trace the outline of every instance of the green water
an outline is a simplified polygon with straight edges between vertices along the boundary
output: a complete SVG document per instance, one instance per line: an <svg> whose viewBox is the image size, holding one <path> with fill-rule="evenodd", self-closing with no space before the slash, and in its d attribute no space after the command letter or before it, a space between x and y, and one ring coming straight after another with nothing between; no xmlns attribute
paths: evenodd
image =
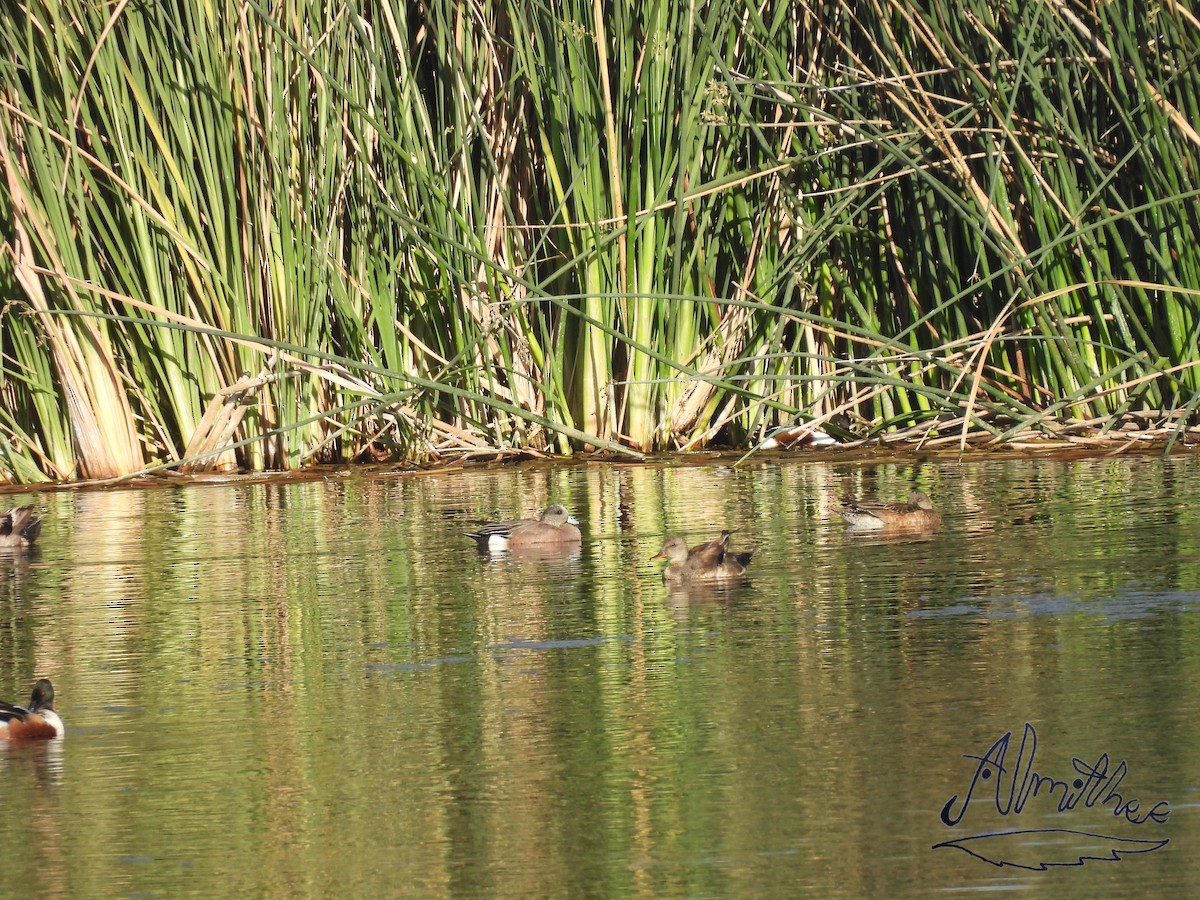
<svg viewBox="0 0 1200 900"><path fill-rule="evenodd" d="M6 496L4 503L36 502L46 519L36 557L0 556L0 698L24 701L36 676L53 678L68 735L51 745L0 747L8 887L21 896L774 897L895 897L1021 890L1039 896L1183 896L1200 875L1197 793L1200 771L1200 458L833 465L789 457L743 467L573 467ZM951 796L965 793L980 757L1006 732L1014 732L1011 767L1025 722L1037 728L1037 773L1072 779L1071 759L1127 761L1122 796L1171 806L1168 822L1134 825L1099 805L1060 812L1043 796L1002 817L980 787L960 825L947 828L938 815ZM1055 828L1171 843L1156 851L1045 872L993 866L939 842L991 831ZM703 540L734 528L733 546L755 551L749 582L728 595L667 593L650 558L669 531ZM528 515L560 501L580 520L585 540L576 558L482 557L462 534L476 518ZM945 529L925 540L848 535L831 510L847 492L899 497L922 488L945 511ZM1061 859L1064 851L1026 839L1033 853Z"/></svg>

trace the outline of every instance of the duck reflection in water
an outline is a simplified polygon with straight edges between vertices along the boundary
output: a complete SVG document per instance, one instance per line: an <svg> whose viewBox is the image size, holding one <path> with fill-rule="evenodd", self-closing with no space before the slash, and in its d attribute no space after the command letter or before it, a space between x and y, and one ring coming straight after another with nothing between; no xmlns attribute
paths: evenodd
<svg viewBox="0 0 1200 900"><path fill-rule="evenodd" d="M698 611L714 607L723 607L731 605L734 598L743 597L751 584L749 578L743 577L736 579L727 579L723 581L664 581L666 605L676 614L690 617Z"/></svg>

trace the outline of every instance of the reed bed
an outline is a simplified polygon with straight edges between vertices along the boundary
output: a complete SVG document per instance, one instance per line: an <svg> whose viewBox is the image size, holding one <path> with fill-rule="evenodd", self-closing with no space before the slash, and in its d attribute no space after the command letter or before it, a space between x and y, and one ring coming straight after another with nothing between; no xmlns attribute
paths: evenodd
<svg viewBox="0 0 1200 900"><path fill-rule="evenodd" d="M352 459L434 460L481 453L647 452L757 443L773 426L802 418L857 440L922 434L974 447L1086 427L1101 436L1146 411L1160 411L1170 438L1196 425L1199 310L1200 23L1184 3L922 3L911 0L684 4L476 2L95 3L28 0L0 18L0 478L15 482L117 478L157 468L274 470Z"/></svg>

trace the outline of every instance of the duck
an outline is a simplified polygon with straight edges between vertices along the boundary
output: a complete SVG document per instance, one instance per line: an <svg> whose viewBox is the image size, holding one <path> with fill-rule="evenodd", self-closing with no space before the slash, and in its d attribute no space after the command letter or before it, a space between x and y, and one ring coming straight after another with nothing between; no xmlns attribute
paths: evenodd
<svg viewBox="0 0 1200 900"><path fill-rule="evenodd" d="M13 549L23 549L32 546L40 532L41 520L34 515L34 507L30 506L13 507L6 513L0 516L0 548Z"/></svg>
<svg viewBox="0 0 1200 900"><path fill-rule="evenodd" d="M677 535L668 536L659 552L650 561L665 559L669 562L662 572L663 582L725 582L739 579L744 576L754 551L728 552L727 547L731 532L723 530L719 539L697 545L689 550L684 539Z"/></svg>
<svg viewBox="0 0 1200 900"><path fill-rule="evenodd" d="M917 531L935 530L941 526L942 518L927 495L920 491L912 491L906 501L845 500L838 512L852 528L863 530L879 530L883 529Z"/></svg>
<svg viewBox="0 0 1200 900"><path fill-rule="evenodd" d="M552 504L543 511L539 519L523 519L485 523L475 531L465 533L476 540L481 550L520 550L529 548L566 547L577 545L581 540L578 520L569 514L565 507L559 504Z"/></svg>
<svg viewBox="0 0 1200 900"><path fill-rule="evenodd" d="M840 445L839 440L820 428L802 424L780 426L771 431L757 448L761 450L790 450L800 448L811 448L816 449Z"/></svg>
<svg viewBox="0 0 1200 900"><path fill-rule="evenodd" d="M65 731L63 722L53 707L54 689L50 680L43 677L34 684L29 707L22 707L0 700L0 740L51 739L61 737Z"/></svg>

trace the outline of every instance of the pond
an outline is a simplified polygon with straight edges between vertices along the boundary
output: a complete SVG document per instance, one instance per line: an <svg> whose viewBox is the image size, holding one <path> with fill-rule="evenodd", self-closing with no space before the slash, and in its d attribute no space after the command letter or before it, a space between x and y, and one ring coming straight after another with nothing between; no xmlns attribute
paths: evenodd
<svg viewBox="0 0 1200 900"><path fill-rule="evenodd" d="M1197 817L1200 744L1200 457L1065 460L979 459L870 463L755 457L740 466L578 466L249 482L5 496L5 505L34 502L46 518L36 555L0 555L0 698L22 702L36 677L52 677L68 734L60 741L0 746L6 788L0 842L8 851L8 883L28 895L489 896L915 896L1019 890L1063 896L1184 895L1200 875ZM652 557L669 532L706 540L729 528L732 549L754 550L748 581L727 592L666 590ZM481 554L464 534L479 519L528 515L560 501L582 522L581 551L559 558ZM919 488L945 513L939 533L895 537L849 533L833 511L844 494L901 498Z"/></svg>

